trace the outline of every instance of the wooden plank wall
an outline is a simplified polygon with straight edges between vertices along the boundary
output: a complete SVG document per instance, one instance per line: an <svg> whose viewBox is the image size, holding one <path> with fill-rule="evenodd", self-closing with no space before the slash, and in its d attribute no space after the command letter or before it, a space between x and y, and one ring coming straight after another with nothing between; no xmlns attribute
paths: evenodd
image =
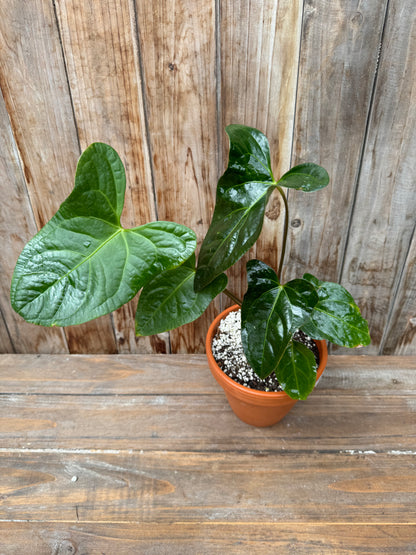
<svg viewBox="0 0 416 555"><path fill-rule="evenodd" d="M201 352L208 323L226 301L218 298L199 321L169 334L137 340L134 335L134 300L117 312L76 328L44 329L26 323L11 310L8 294L13 267L24 243L51 217L72 188L76 162L82 150L94 140L104 141L115 147L125 163L128 182L123 223L128 227L159 218L177 221L195 229L201 242L213 211L216 183L226 164L228 143L223 128L231 122L256 126L269 136L276 177L302 160L323 164L331 174L331 187L314 194L289 193L291 211L289 244L284 273L285 280L309 270L322 278L340 281L354 294L370 324L373 343L360 353L383 354L416 354L415 128L415 13L412 0L303 0L254 0L247 2L228 0L104 0L96 3L77 0L35 0L24 2L0 0L0 229L3 247L0 259L0 352L66 353ZM263 234L251 254L276 265L280 252L282 223L280 199L273 197L268 209ZM229 272L230 288L240 295L244 294L244 260Z"/></svg>

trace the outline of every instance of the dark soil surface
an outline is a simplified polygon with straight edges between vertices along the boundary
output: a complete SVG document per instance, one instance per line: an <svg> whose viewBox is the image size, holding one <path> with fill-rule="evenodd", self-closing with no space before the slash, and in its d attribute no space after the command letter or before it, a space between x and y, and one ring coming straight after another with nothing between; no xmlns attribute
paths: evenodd
<svg viewBox="0 0 416 555"><path fill-rule="evenodd" d="M240 334L241 324L241 315L240 311L235 311L230 313L221 322L216 335L213 339L212 346L213 355L219 366L228 376L241 385L254 389L265 391L282 391L280 385L274 373L264 380L260 379L255 373L248 363L243 350ZM310 348L314 355L319 366L319 353L316 345L312 339L299 330L294 336L295 340L300 342Z"/></svg>

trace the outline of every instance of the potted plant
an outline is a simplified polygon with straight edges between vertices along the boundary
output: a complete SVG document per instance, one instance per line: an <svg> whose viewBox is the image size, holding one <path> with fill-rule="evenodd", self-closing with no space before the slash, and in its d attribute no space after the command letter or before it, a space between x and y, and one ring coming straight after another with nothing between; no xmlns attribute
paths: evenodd
<svg viewBox="0 0 416 555"><path fill-rule="evenodd" d="M325 187L329 181L327 171L314 164L301 164L291 169L276 181L272 173L268 140L259 130L240 125L229 125L226 130L230 140L229 165L218 183L215 210L196 263L196 238L193 231L184 226L170 222L153 222L131 229L121 228L120 217L124 201L125 183L124 168L116 152L110 146L95 142L84 151L77 166L74 189L53 217L25 247L17 262L11 286L12 307L29 322L46 326L79 324L113 311L132 299L141 288L135 324L137 335L152 335L173 329L197 319L219 293L224 292L237 303L231 310L241 309L241 342L248 363L261 380L275 374L283 392L259 392L238 384L220 370L212 355L211 342L222 314L211 326L207 338L207 351L210 367L217 380L226 382L226 393L233 409L243 420L259 425L271 425L286 413L269 405L283 404L287 412L298 399L307 399L324 367L327 355L326 340L349 348L370 343L368 327L352 297L341 285L320 280L308 273L283 285L281 279L288 228L288 206L283 187L311 192ZM258 259L247 262L248 290L240 302L227 288L226 271L255 243L261 231L268 200L275 189L281 195L286 209L282 251L277 272ZM311 350L300 341L297 334L303 332L313 339L319 350L319 365ZM249 416L242 412L248 406ZM262 415L265 409L268 415L265 420ZM238 402L232 398L236 390Z"/></svg>

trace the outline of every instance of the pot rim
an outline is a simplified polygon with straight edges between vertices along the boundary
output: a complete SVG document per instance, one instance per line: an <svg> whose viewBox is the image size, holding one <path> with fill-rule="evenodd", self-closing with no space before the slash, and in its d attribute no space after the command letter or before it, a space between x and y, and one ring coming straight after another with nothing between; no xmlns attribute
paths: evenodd
<svg viewBox="0 0 416 555"><path fill-rule="evenodd" d="M294 401L286 392L282 391L275 392L271 391L267 392L249 388L238 383L228 376L218 365L213 355L211 346L214 335L221 320L231 312L242 308L236 304L224 310L214 319L209 327L206 338L206 354L211 367L215 369L217 376L229 386L227 387L232 387L243 396L249 396L252 398L259 398L272 400L281 399L290 399ZM328 355L326 340L314 340L318 348L320 357L320 361L317 372L315 388L326 366Z"/></svg>

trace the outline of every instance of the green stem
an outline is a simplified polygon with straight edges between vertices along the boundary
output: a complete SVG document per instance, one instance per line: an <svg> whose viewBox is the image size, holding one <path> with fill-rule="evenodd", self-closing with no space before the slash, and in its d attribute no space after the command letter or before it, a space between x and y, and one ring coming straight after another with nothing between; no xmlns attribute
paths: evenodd
<svg viewBox="0 0 416 555"><path fill-rule="evenodd" d="M242 301L239 299L232 293L231 293L227 288L223 290L223 293L227 295L233 302L237 304L241 307L242 305Z"/></svg>
<svg viewBox="0 0 416 555"><path fill-rule="evenodd" d="M287 199L285 194L283 190L280 186L277 186L278 191L283 199L285 207L284 232L283 237L282 247L277 276L278 275L279 282L281 282L281 278L282 270L286 249L287 238L288 234L289 216L289 212Z"/></svg>

